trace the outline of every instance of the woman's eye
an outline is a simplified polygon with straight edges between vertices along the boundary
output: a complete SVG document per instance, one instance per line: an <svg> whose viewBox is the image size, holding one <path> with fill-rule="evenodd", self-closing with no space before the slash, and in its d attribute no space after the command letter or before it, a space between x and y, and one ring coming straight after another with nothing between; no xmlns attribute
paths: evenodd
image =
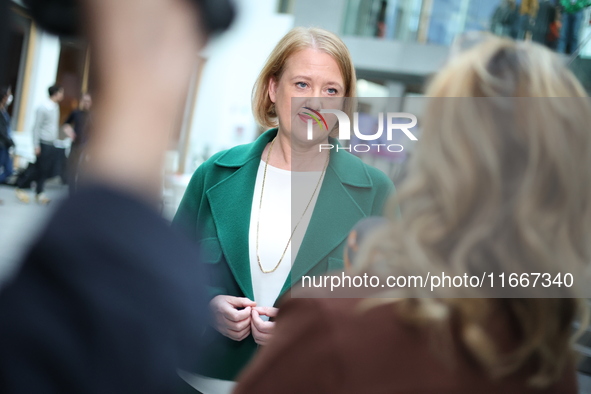
<svg viewBox="0 0 591 394"><path fill-rule="evenodd" d="M337 89L331 88L330 88L327 90L329 94L334 95L336 95L338 93Z"/></svg>
<svg viewBox="0 0 591 394"><path fill-rule="evenodd" d="M305 88L307 87L307 83L303 82L297 82L296 85L298 88Z"/></svg>

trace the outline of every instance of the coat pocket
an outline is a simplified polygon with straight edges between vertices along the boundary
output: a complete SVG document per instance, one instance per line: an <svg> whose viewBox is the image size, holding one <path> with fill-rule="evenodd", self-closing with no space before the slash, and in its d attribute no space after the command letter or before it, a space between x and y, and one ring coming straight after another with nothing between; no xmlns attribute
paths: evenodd
<svg viewBox="0 0 591 394"><path fill-rule="evenodd" d="M202 262L210 264L215 264L220 262L222 255L222 251L217 237L212 237L208 238L205 238L199 241L199 246L200 254Z"/></svg>
<svg viewBox="0 0 591 394"><path fill-rule="evenodd" d="M222 260L222 251L217 237L209 237L211 238L206 238L199 241L200 257L200 262L205 264L207 276L206 291L209 299L211 299L218 295L222 295L227 294L226 288L222 285L221 280L220 266L219 264Z"/></svg>

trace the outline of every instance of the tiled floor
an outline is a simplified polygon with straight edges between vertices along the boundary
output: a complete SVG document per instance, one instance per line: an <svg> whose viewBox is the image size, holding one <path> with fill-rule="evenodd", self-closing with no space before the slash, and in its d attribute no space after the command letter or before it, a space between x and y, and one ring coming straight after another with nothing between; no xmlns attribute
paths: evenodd
<svg viewBox="0 0 591 394"><path fill-rule="evenodd" d="M41 206L34 202L34 193L30 191L31 202L27 204L20 203L15 195L15 188L0 184L0 199L3 203L0 206L0 283L2 283L13 270L30 243L41 228L58 201L67 195L67 187L62 185L57 181L52 180L47 183L46 189L46 193L52 201L48 206Z"/></svg>
<svg viewBox="0 0 591 394"><path fill-rule="evenodd" d="M46 182L45 192L52 201L48 206L38 205L34 200L35 193L29 189L30 204L23 204L16 197L14 188L4 185L0 185L0 199L2 203L0 207L0 286L7 276L11 273L29 244L36 235L60 200L66 197L68 193L67 186L62 185L58 177ZM169 190L170 196L165 195L163 199L163 215L166 219L171 220L181 199ZM178 192L182 196L183 189Z"/></svg>

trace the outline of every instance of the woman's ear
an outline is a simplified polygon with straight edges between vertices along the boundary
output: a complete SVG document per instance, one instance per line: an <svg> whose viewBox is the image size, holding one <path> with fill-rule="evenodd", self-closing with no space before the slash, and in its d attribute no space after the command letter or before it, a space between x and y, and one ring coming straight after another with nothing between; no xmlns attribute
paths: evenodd
<svg viewBox="0 0 591 394"><path fill-rule="evenodd" d="M269 97L272 102L274 103L276 102L276 98L277 86L278 85L277 81L275 77L271 77L269 81L268 90Z"/></svg>

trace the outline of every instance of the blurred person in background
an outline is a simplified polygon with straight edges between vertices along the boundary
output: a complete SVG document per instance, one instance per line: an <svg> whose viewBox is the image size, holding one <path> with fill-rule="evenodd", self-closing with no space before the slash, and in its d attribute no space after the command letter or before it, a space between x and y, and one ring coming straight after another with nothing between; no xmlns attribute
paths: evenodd
<svg viewBox="0 0 591 394"><path fill-rule="evenodd" d="M591 0L559 0L562 7L561 16L562 17L560 35L556 50L560 53L572 54L577 50L579 43L579 38L582 26L584 13L584 9L591 6Z"/></svg>
<svg viewBox="0 0 591 394"><path fill-rule="evenodd" d="M12 176L13 170L13 165L9 150L14 146L10 125L10 117L7 111L7 107L12 103L13 98L10 87L6 86L4 87L0 87L0 184L4 183L8 177ZM3 202L0 199L0 204Z"/></svg>
<svg viewBox="0 0 591 394"><path fill-rule="evenodd" d="M518 33L517 28L518 28L517 21L519 18L519 13L514 0L503 0L500 5L496 9L491 20L491 30L495 35L511 37L512 38L516 38Z"/></svg>
<svg viewBox="0 0 591 394"><path fill-rule="evenodd" d="M555 5L554 10L554 18L551 22L548 29L546 37L546 43L549 48L555 50L557 49L559 39L560 39L562 28L562 22L561 7Z"/></svg>
<svg viewBox="0 0 591 394"><path fill-rule="evenodd" d="M80 20L79 4L84 5L83 25L87 28L97 79L96 105L93 140L89 146L93 159L87 168L80 190L61 205L26 255L23 263L0 290L0 393L61 393L84 394L175 393L179 382L176 368L195 364L200 356L198 335L207 316L203 294L201 265L195 263L196 248L193 243L171 229L156 211L161 191L164 156L173 125L184 103L197 56L207 34L223 30L229 25L233 14L229 2L217 0L213 9L210 2L182 0L84 0L79 3L65 0L27 0L32 15L45 30L66 35L75 33L71 22ZM3 0L0 9L7 9Z"/></svg>
<svg viewBox="0 0 591 394"><path fill-rule="evenodd" d="M530 40L532 37L532 31L534 24L535 18L538 12L539 6L538 0L521 0L521 3L519 7L519 27L518 34L517 38L523 40Z"/></svg>
<svg viewBox="0 0 591 394"><path fill-rule="evenodd" d="M82 155L83 150L87 140L87 131L89 114L92 104L92 99L90 93L86 93L81 96L78 108L70 113L64 124L64 130L66 134L72 138L72 143L68 159L66 171L70 193L75 191L79 165Z"/></svg>
<svg viewBox="0 0 591 394"><path fill-rule="evenodd" d="M229 392L237 375L251 359L259 345L265 346L273 335L275 323L268 319L277 316L276 300L304 275L315 275L343 269L343 250L349 230L363 217L381 214L384 203L393 189L392 182L380 171L363 163L360 159L345 151L338 152L318 149L320 143L338 144L329 134L331 128L316 133L313 140L306 140L305 128L310 117L302 112L321 110L325 101L355 96L356 82L354 67L348 50L339 37L325 30L314 28L295 28L282 38L269 57L254 86L252 103L255 118L260 125L270 128L251 144L243 145L215 154L196 170L173 221L199 243L206 253L203 264L209 272L210 307L214 315L214 323L203 336L208 345L206 351L207 365L183 374L184 379L199 392L213 394ZM301 107L292 112L292 97L298 97Z"/></svg>
<svg viewBox="0 0 591 394"><path fill-rule="evenodd" d="M556 15L558 7L553 0L540 0L538 11L535 17L532 32L532 40L541 44L543 44L551 48L554 43L551 39L553 33L551 29L553 24L557 18Z"/></svg>
<svg viewBox="0 0 591 394"><path fill-rule="evenodd" d="M51 201L45 194L44 189L45 181L52 176L57 163L63 153L63 149L56 147L55 144L59 137L59 125L60 111L58 103L63 99L64 93L63 87L57 85L53 85L48 88L48 97L37 109L32 133L33 137L33 144L37 158L35 163L36 173L36 200L39 204L46 205ZM27 193L17 185L16 196L21 202L28 203L30 198Z"/></svg>
<svg viewBox="0 0 591 394"><path fill-rule="evenodd" d="M423 130L405 182L401 185L397 198L402 216L389 206L390 227L366 239L369 252L382 254L382 259L361 259L359 272L383 272L387 275L428 271L460 275L485 265L488 270L504 272L509 266L542 272L549 266L586 268L591 258L591 133L591 109L584 89L558 56L538 44L492 38L454 58L432 81L426 93L432 99L424 114ZM475 287L472 298L326 299L327 294L310 292L307 298L291 298L282 303L274 337L261 351L240 378L236 393L449 393L536 393L577 394L574 353L571 344L574 321L586 306L577 298L487 298L485 290ZM464 102L475 102L477 97L487 100L487 111L467 111ZM401 297L414 293L407 288L396 293ZM523 107L514 105L515 97L521 97ZM456 97L475 97L467 101Z"/></svg>

